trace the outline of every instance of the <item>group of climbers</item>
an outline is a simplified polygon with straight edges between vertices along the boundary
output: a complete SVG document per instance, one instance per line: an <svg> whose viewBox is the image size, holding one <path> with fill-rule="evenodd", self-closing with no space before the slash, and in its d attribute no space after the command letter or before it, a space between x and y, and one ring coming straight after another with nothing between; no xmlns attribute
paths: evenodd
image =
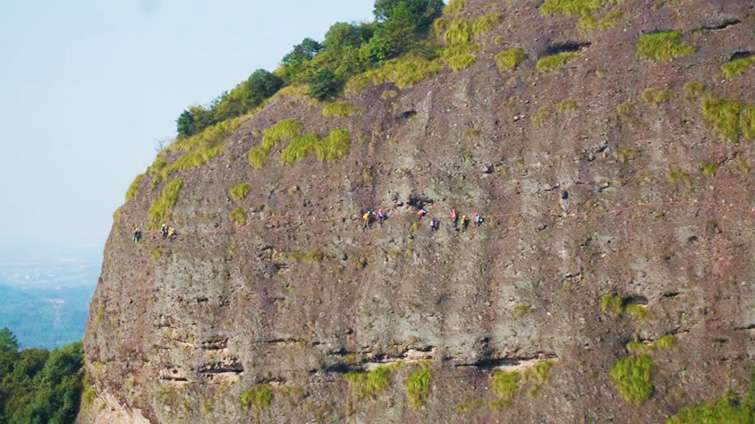
<svg viewBox="0 0 755 424"><path fill-rule="evenodd" d="M458 213L455 208L451 208L449 215L453 227L455 231L461 230L466 231L471 221L474 222L477 227L481 226L485 221L480 212L474 212L471 219L466 215L462 215L460 219ZM383 209L379 208L376 213L372 209L368 209L362 214L363 228L364 230L371 228L374 221L378 221L381 225L389 218ZM416 217L418 222L423 221L425 217L429 215L428 211L425 206L417 206ZM440 229L441 221L438 217L433 216L430 221L430 227L432 231L437 231Z"/></svg>
<svg viewBox="0 0 755 424"><path fill-rule="evenodd" d="M160 234L162 238L172 241L176 240L178 236L177 232L175 228L166 224L162 224L160 230ZM134 244L139 244L144 236L138 226L134 225L132 237Z"/></svg>

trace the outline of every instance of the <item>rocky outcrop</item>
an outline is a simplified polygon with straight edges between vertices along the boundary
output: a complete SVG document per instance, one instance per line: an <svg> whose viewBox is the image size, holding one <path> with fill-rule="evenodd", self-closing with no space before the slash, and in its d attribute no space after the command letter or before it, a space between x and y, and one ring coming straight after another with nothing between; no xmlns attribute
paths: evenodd
<svg viewBox="0 0 755 424"><path fill-rule="evenodd" d="M88 373L99 397L80 422L223 422L660 422L689 404L747 386L754 350L755 214L753 143L748 141L747 112L755 102L752 71L727 80L720 69L738 51L755 51L752 1L626 1L595 13L597 22L612 12L615 23L580 29L576 17L540 14L538 1L469 1L463 12L468 18L499 11L501 23L481 41L475 64L462 71L445 70L402 91L388 83L349 92L341 101L351 104L349 116L322 116L322 106L290 89L276 96L263 110L242 119L221 144L220 154L167 174L154 167L140 181L135 195L118 213L106 247L102 274L91 308L85 343ZM278 159L290 139L279 140L260 169L246 159L271 127L286 119L295 119L305 131L321 137L347 129L351 148L344 157L320 161L314 152L287 166ZM642 34L677 29L694 52L668 60L643 58L636 47ZM181 182L177 201L164 215L179 233L173 242L146 228L150 210L171 180ZM650 358L649 379L628 377L615 370L623 359ZM456 232L447 217L451 207L468 216L478 210L487 221ZM521 47L528 57L512 71L496 65L496 54L509 47ZM538 71L537 59L566 50L578 53L560 68ZM361 215L366 208L385 208L389 219L363 230ZM715 101L737 104L733 139L726 113L715 109ZM193 151L191 147L166 150L160 158L170 164ZM133 226L145 229L145 239L136 246L130 239ZM239 183L250 184L244 196L228 194ZM442 220L438 232L428 228L432 215ZM415 215L419 206L430 212L422 222Z"/></svg>

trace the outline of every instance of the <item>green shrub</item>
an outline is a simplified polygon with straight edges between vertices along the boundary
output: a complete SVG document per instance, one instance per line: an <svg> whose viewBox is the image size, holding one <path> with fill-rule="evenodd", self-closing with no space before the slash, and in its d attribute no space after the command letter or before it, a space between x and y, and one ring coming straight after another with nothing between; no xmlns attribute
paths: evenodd
<svg viewBox="0 0 755 424"><path fill-rule="evenodd" d="M125 197L126 201L128 201L132 199L136 194L139 188L144 177L144 173L139 175L138 174L130 185L128 189Z"/></svg>
<svg viewBox="0 0 755 424"><path fill-rule="evenodd" d="M531 118L532 123L535 127L539 127L543 125L547 121L550 119L552 113L550 108L546 106L541 106L537 111Z"/></svg>
<svg viewBox="0 0 755 424"><path fill-rule="evenodd" d="M422 405L428 396L431 376L430 371L427 367L422 367L411 372L405 381L406 392L412 406L418 408Z"/></svg>
<svg viewBox="0 0 755 424"><path fill-rule="evenodd" d="M652 378L654 367L653 360L649 354L644 353L637 356L628 356L617 361L612 367L609 373L610 380L613 382L622 398L626 401L637 406L641 406L652 395L654 388L652 382Z"/></svg>
<svg viewBox="0 0 755 424"><path fill-rule="evenodd" d="M536 62L536 69L540 72L544 73L551 72L558 70L565 66L568 62L579 56L580 53L568 51L542 57Z"/></svg>
<svg viewBox="0 0 755 424"><path fill-rule="evenodd" d="M694 47L682 41L682 32L677 30L664 31L640 35L636 45L636 56L641 59L645 59L659 61L668 60L689 55L695 51Z"/></svg>
<svg viewBox="0 0 755 424"><path fill-rule="evenodd" d="M714 176L717 171L718 165L714 163L708 162L707 162L702 165L701 170L702 174L707 177Z"/></svg>
<svg viewBox="0 0 755 424"><path fill-rule="evenodd" d="M252 166L256 168L261 168L266 162L273 147L280 142L292 139L299 136L304 131L304 126L297 119L286 119L278 122L265 130L263 136L261 143L256 147L250 150L248 154L248 158Z"/></svg>
<svg viewBox="0 0 755 424"><path fill-rule="evenodd" d="M618 317L622 315L623 313L622 298L617 294L613 293L611 294L607 294L602 296L600 304L601 313L614 316Z"/></svg>
<svg viewBox="0 0 755 424"><path fill-rule="evenodd" d="M727 391L722 397L685 408L667 420L665 424L716 424L720 423L735 424L752 424L755 419L755 370L751 378L749 393L741 398L731 391Z"/></svg>
<svg viewBox="0 0 755 424"><path fill-rule="evenodd" d="M238 201L244 200L247 196L251 189L251 185L248 183L239 183L231 188L229 191L229 195L233 200Z"/></svg>
<svg viewBox="0 0 755 424"><path fill-rule="evenodd" d="M518 65L525 61L528 57L524 49L516 47L511 47L496 54L495 58L497 66L501 72L512 71L516 69Z"/></svg>
<svg viewBox="0 0 755 424"><path fill-rule="evenodd" d="M230 211L229 217L232 221L238 225L242 226L247 224L248 217L245 209L241 207L238 207L231 212Z"/></svg>
<svg viewBox="0 0 755 424"><path fill-rule="evenodd" d="M520 373L516 371L506 372L508 371L498 371L494 372L492 384L493 390L499 399L498 406L508 406L511 402L519 390L522 377Z"/></svg>
<svg viewBox="0 0 755 424"><path fill-rule="evenodd" d="M392 379L391 376L394 367L390 366L379 366L368 372L350 372L346 373L345 378L349 381L352 391L358 399L369 398L373 398L378 394L386 390L391 384Z"/></svg>
<svg viewBox="0 0 755 424"><path fill-rule="evenodd" d="M183 185L183 181L179 178L175 178L167 183L162 190L159 196L152 203L148 212L148 228L151 230L156 230L164 223L171 219L171 210L175 205L179 197L179 195Z"/></svg>
<svg viewBox="0 0 755 424"><path fill-rule="evenodd" d="M350 104L346 102L342 101L336 101L324 105L321 111L323 116L328 117L346 117L354 115L360 112L359 110Z"/></svg>
<svg viewBox="0 0 755 424"><path fill-rule="evenodd" d="M541 14L544 16L549 16L558 14L568 16L586 16L598 11L603 7L609 4L617 3L619 1L613 0L545 0L539 9Z"/></svg>
<svg viewBox="0 0 755 424"><path fill-rule="evenodd" d="M258 411L261 411L269 407L273 399L273 394L272 387L268 384L259 384L249 388L242 393L240 397L240 404L243 409L248 410L253 407Z"/></svg>
<svg viewBox="0 0 755 424"><path fill-rule="evenodd" d="M725 64L721 66L722 73L726 79L732 79L739 76L744 74L749 69L755 65L755 54L750 56L736 59L732 60Z"/></svg>
<svg viewBox="0 0 755 424"><path fill-rule="evenodd" d="M330 69L325 68L319 70L312 75L308 81L310 89L310 95L314 98L321 101L336 96L341 89L342 82Z"/></svg>
<svg viewBox="0 0 755 424"><path fill-rule="evenodd" d="M578 106L577 102L575 100L569 99L565 99L558 103L557 108L558 112L561 114L571 111L576 110Z"/></svg>
<svg viewBox="0 0 755 424"><path fill-rule="evenodd" d="M669 90L652 87L648 87L642 92L641 97L645 102L653 105L657 105L668 102L672 97L673 93Z"/></svg>

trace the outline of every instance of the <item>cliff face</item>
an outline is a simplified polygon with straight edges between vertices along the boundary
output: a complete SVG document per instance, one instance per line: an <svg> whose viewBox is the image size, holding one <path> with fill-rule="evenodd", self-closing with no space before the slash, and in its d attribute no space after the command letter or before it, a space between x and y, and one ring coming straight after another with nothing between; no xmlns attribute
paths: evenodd
<svg viewBox="0 0 755 424"><path fill-rule="evenodd" d="M755 49L755 12L752 1L627 1L595 11L593 22L556 13L544 17L537 1L469 1L457 17L471 20L491 11L501 15L491 32L478 36L477 61L464 71L445 69L400 91L390 81L347 92L340 116L323 117L322 106L291 90L278 95L262 110L229 126L212 155L191 146L169 149L138 183L135 195L118 213L106 247L102 275L92 304L85 342L88 372L97 397L80 416L81 422L294 422L659 422L688 405L747 387L755 348L753 329L755 325L755 208L753 164L753 69L725 79L720 66ZM300 132L322 136L348 129L350 152L341 158L318 161L318 150L291 164L281 164L281 153ZM642 56L643 34L678 29L681 33L676 58ZM147 229L150 207L156 224L169 185L179 186L176 204L161 211L179 235L172 242ZM487 222L456 232L447 217L450 207L468 215L479 210ZM496 64L497 52L520 46L528 56L512 71ZM247 152L260 146L266 132L273 145L260 169L249 164ZM390 219L363 231L361 211L382 206ZM552 70L538 58L569 51L563 67ZM191 154L200 159L169 173L165 167ZM134 224L144 230L144 240L136 246L130 238ZM417 205L426 204L429 216L419 223L415 215ZM432 216L442 219L438 232L428 228Z"/></svg>

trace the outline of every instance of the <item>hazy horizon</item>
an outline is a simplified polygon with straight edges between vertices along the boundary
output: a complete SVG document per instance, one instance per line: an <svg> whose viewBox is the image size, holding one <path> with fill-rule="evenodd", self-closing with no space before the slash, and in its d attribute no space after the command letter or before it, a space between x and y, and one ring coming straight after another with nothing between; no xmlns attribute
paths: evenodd
<svg viewBox="0 0 755 424"><path fill-rule="evenodd" d="M60 2L12 2L0 18L0 45L6 54L4 67L0 71L0 89L6 97L0 108L0 139L4 148L0 177L4 181L0 194L0 258L34 254L55 256L59 251L80 249L100 252L111 225L112 212L118 207L131 180L152 162L158 141L174 138L176 116L190 104L204 104L247 77L256 68L274 69L285 54L306 36L321 39L331 24L340 21L371 20L373 0L334 0L325 8L322 3L288 0L274 2L146 0L115 3L86 0L72 4Z"/></svg>

